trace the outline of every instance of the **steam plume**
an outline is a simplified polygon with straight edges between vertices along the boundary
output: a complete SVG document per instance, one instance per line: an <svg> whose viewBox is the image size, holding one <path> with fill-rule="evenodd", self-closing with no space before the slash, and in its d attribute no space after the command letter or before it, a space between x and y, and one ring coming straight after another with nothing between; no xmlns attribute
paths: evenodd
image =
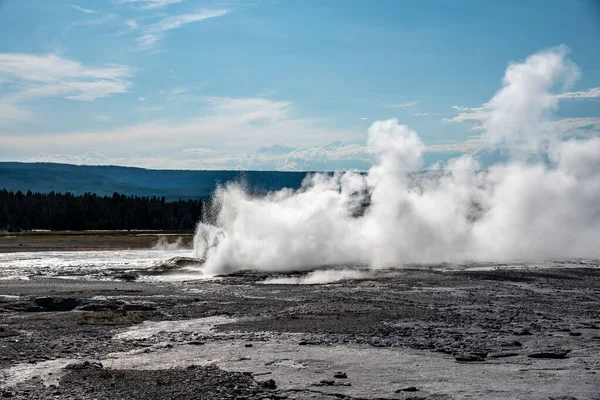
<svg viewBox="0 0 600 400"><path fill-rule="evenodd" d="M560 87L564 90L580 76L577 67L567 59L567 48L559 47L532 55L523 62L511 64L506 70L502 87L486 105L486 113L483 119L484 139L490 149L501 149L510 154L510 161L481 172L477 159L471 156L456 157L435 173L413 173L423 168L422 154L425 148L417 134L394 119L376 122L368 129L368 146L378 157L377 163L365 174L346 172L332 175L317 174L307 178L299 190L284 189L261 197L252 197L238 185L229 185L218 189L213 200L212 221L202 221L198 226L194 243L196 256L205 258L205 272L220 273L241 269L254 269L274 271L306 269L328 264L365 264L373 268L402 266L407 263L513 260L517 259L596 258L600 256L600 139L583 137L558 129L550 117L558 107L558 98L553 91Z"/></svg>

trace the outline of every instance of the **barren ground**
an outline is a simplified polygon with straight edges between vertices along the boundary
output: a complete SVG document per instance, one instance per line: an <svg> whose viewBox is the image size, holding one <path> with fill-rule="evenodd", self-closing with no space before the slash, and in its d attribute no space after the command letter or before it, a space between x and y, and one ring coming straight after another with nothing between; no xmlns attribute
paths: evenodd
<svg viewBox="0 0 600 400"><path fill-rule="evenodd" d="M492 266L446 270L440 266L383 271L327 284L264 284L268 279L279 278L290 281L305 274L276 275L247 272L216 279L169 283L98 281L35 277L25 280L0 280L0 396L22 399L127 399L165 398L184 399L325 399L329 398L362 399L600 399L600 270L596 261L550 262L545 268Z"/></svg>

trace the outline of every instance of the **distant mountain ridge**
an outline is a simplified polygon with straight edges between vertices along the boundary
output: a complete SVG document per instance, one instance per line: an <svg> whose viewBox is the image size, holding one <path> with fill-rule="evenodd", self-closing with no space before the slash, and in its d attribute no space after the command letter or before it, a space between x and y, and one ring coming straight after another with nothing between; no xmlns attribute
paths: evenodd
<svg viewBox="0 0 600 400"><path fill-rule="evenodd" d="M99 195L111 195L115 192L128 195L164 197L168 200L189 199L209 199L217 186L233 181L242 182L250 191L261 192L277 190L285 187L298 189L308 172L251 171L175 170L152 170L134 167L73 165L69 164L43 163L0 162L0 189L4 188L10 191L28 191L46 193L52 191L56 192L80 194L87 192L95 193Z"/></svg>

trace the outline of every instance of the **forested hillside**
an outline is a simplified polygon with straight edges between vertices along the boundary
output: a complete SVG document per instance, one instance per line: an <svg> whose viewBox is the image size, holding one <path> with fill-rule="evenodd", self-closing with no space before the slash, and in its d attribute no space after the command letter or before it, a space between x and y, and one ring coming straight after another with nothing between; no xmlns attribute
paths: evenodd
<svg viewBox="0 0 600 400"><path fill-rule="evenodd" d="M87 193L77 196L70 193L51 193L14 192L4 189L0 191L0 230L16 231L34 229L68 230L125 229L192 230L202 216L203 204L202 200L186 200L168 201L164 198L128 196L116 193L111 196L101 196L91 193Z"/></svg>
<svg viewBox="0 0 600 400"><path fill-rule="evenodd" d="M127 195L164 197L168 200L191 199L209 199L217 186L232 182L240 182L251 192L259 193L287 188L299 188L306 172L250 171L209 171L179 170L151 170L140 168L113 166L87 166L47 163L0 162L0 187L12 191L49 193L50 191L80 195L86 193L95 193L102 196L111 196L115 192Z"/></svg>

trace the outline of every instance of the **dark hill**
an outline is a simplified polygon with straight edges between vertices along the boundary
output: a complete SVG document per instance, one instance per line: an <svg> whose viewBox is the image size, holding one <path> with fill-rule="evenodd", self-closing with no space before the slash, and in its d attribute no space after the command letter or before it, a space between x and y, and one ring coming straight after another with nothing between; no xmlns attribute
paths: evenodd
<svg viewBox="0 0 600 400"><path fill-rule="evenodd" d="M174 170L150 170L141 168L112 166L82 166L66 164L40 163L0 162L0 187L12 191L28 191L46 193L51 191L78 194L89 192L101 195L111 195L115 192L128 195L164 197L168 200L189 199L208 199L217 185L233 181L243 182L250 191L263 192L281 189L285 187L299 188L307 172L247 171L212 171Z"/></svg>

